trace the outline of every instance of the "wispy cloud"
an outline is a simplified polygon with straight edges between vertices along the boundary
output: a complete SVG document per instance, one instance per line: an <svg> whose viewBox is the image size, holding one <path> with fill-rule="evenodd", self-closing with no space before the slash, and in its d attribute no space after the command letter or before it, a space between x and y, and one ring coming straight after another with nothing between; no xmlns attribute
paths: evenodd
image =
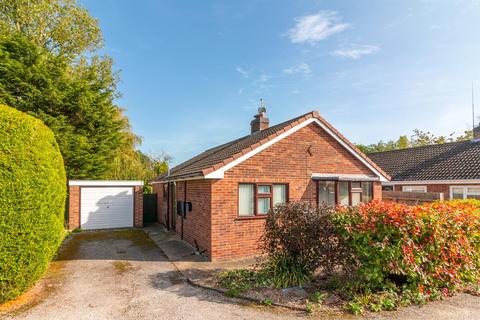
<svg viewBox="0 0 480 320"><path fill-rule="evenodd" d="M332 11L322 11L317 14L301 16L295 19L296 25L287 32L288 37L292 43L308 43L313 45L322 40L326 39L332 35L340 32L351 26L347 23L342 23L340 18L336 12Z"/></svg>
<svg viewBox="0 0 480 320"><path fill-rule="evenodd" d="M284 69L283 72L284 73L290 75L292 75L300 73L305 74L309 74L312 72L310 66L306 63L301 63L296 66L293 66L289 68Z"/></svg>
<svg viewBox="0 0 480 320"><path fill-rule="evenodd" d="M239 66L237 66L235 70L239 73L245 78L249 78L250 71L248 71L243 68Z"/></svg>
<svg viewBox="0 0 480 320"><path fill-rule="evenodd" d="M368 55L373 54L379 51L381 49L377 46L369 45L356 45L358 46L353 46L349 48L336 50L332 52L333 55L346 58L354 59L358 59L365 55Z"/></svg>

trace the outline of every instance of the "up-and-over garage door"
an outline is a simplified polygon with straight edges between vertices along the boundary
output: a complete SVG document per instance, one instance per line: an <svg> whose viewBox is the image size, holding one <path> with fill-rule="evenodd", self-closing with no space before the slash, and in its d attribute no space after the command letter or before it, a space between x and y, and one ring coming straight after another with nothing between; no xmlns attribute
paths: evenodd
<svg viewBox="0 0 480 320"><path fill-rule="evenodd" d="M82 187L80 195L80 207L81 229L97 229L114 228L133 227L134 204L133 187Z"/></svg>

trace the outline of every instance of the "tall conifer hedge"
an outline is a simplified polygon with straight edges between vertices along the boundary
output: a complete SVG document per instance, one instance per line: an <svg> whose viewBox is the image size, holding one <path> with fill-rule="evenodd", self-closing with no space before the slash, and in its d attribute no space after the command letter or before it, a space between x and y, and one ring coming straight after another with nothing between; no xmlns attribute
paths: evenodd
<svg viewBox="0 0 480 320"><path fill-rule="evenodd" d="M66 177L63 160L53 133L50 129L39 120L26 114L4 105L0 105L0 303L14 298L24 292L40 277L55 254L62 240L66 192Z"/></svg>

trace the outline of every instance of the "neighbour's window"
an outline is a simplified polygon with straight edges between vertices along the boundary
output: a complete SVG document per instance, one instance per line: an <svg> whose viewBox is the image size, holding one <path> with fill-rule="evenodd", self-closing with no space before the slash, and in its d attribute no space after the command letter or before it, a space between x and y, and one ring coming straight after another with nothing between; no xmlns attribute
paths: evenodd
<svg viewBox="0 0 480 320"><path fill-rule="evenodd" d="M427 192L427 187L425 186L403 186L402 189L403 192L416 192L423 193Z"/></svg>
<svg viewBox="0 0 480 320"><path fill-rule="evenodd" d="M394 186L392 185L386 185L382 186L382 191L394 191Z"/></svg>
<svg viewBox="0 0 480 320"><path fill-rule="evenodd" d="M373 198L373 182L361 182L339 181L338 182L332 181L318 181L318 204L333 205L340 204L346 206L352 205L353 206L357 205L362 202L370 202Z"/></svg>
<svg viewBox="0 0 480 320"><path fill-rule="evenodd" d="M454 186L456 187L451 187L451 198L454 199L476 199L480 200L480 187L478 186L470 186L472 187L466 186Z"/></svg>
<svg viewBox="0 0 480 320"><path fill-rule="evenodd" d="M267 214L273 205L286 203L288 197L287 192L288 188L286 184L259 184L241 183L239 186L238 209L239 216L247 216L263 215Z"/></svg>

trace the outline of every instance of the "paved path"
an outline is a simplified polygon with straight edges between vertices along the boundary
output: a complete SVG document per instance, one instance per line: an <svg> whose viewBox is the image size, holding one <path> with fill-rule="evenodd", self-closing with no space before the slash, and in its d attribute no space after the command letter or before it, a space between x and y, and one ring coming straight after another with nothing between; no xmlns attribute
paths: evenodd
<svg viewBox="0 0 480 320"><path fill-rule="evenodd" d="M307 318L302 314L279 309L272 310L259 307L242 305L239 301L233 301L218 294L191 286L182 281L181 276L158 248L142 230L129 231L85 232L74 234L62 248L57 260L53 262L46 275L35 288L12 305L0 311L0 319L96 319L218 319L225 320L236 319L284 319ZM385 319L394 316L398 319L471 319L480 318L480 303L478 298L465 295L463 299L459 297L435 307L410 309L406 312L384 314ZM337 316L321 314L313 318L333 319ZM340 319L352 319L354 316L341 316Z"/></svg>

